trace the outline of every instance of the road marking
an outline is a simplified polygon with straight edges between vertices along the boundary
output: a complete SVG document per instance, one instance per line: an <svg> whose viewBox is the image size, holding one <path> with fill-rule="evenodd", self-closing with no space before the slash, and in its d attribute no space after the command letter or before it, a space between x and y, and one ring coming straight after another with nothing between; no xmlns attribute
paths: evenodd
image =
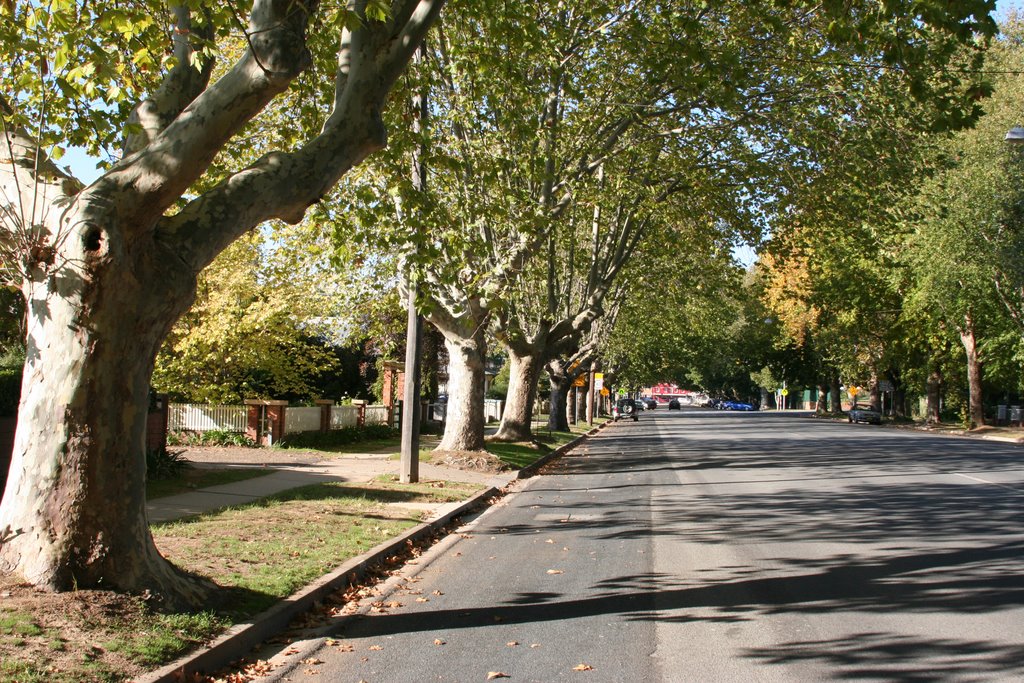
<svg viewBox="0 0 1024 683"><path fill-rule="evenodd" d="M1024 495L1024 492L1014 486L1004 484L965 474L955 472L951 474L981 483L995 486L1006 489L1019 495Z"/></svg>
<svg viewBox="0 0 1024 683"><path fill-rule="evenodd" d="M601 519L604 516L603 513L577 513L568 512L564 513L540 513L533 518L537 521L589 521Z"/></svg>

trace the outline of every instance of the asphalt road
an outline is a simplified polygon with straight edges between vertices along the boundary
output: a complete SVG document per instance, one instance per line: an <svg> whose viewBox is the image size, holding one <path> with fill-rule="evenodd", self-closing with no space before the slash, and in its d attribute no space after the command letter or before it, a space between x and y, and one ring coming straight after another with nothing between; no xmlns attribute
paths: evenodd
<svg viewBox="0 0 1024 683"><path fill-rule="evenodd" d="M771 414L661 410L610 426L544 476L535 478L420 560L391 595L380 597L384 610L350 620L309 660L283 675L291 680L385 683L439 681L476 682L505 673L512 681L993 681L1024 680L1024 449L1018 446Z"/></svg>

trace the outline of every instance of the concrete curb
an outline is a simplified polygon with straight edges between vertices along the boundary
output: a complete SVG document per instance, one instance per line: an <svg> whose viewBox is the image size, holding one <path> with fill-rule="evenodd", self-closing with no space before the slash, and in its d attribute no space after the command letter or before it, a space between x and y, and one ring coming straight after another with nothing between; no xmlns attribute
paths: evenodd
<svg viewBox="0 0 1024 683"><path fill-rule="evenodd" d="M352 584L367 574L370 569L383 564L406 546L441 530L454 519L483 506L488 499L501 494L503 488L513 481L533 476L541 467L572 449L608 425L610 421L599 425L520 470L492 481L489 487L461 503L454 503L440 509L433 518L349 561L253 618L249 623L237 624L208 645L190 653L154 671L134 679L136 683L178 683L191 679L194 674L218 670L243 657L258 645L285 629L292 620L311 609L331 594Z"/></svg>

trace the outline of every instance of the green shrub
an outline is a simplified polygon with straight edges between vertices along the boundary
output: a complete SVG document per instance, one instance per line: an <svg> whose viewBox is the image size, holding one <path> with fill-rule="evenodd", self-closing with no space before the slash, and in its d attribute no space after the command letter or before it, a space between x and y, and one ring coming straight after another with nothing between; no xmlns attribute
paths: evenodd
<svg viewBox="0 0 1024 683"><path fill-rule="evenodd" d="M257 443L242 433L220 430L209 430L204 432L182 431L173 431L168 433L167 440L168 445L175 446L225 446L256 447Z"/></svg>
<svg viewBox="0 0 1024 683"><path fill-rule="evenodd" d="M368 425L364 427L347 427L326 432L307 432L288 434L278 442L277 446L283 448L297 448L328 449L360 442L393 438L400 435L400 430L383 425Z"/></svg>
<svg viewBox="0 0 1024 683"><path fill-rule="evenodd" d="M183 451L173 451L165 449L148 450L146 455L147 467L147 478L151 480L159 480L172 479L180 476L185 469L190 467L190 463L183 457Z"/></svg>

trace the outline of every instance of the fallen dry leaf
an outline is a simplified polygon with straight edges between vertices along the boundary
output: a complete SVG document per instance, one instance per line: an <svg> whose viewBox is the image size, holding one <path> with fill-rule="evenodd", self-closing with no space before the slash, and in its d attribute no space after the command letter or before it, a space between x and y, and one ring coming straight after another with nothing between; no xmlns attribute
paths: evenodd
<svg viewBox="0 0 1024 683"><path fill-rule="evenodd" d="M508 647L515 647L519 645L520 644L516 641L510 641L506 643L507 648Z"/></svg>
<svg viewBox="0 0 1024 683"><path fill-rule="evenodd" d="M546 540L545 543L552 544L554 543L554 540L549 538L549 539Z"/></svg>
<svg viewBox="0 0 1024 683"><path fill-rule="evenodd" d="M308 668L303 670L303 673L308 676L320 675L322 671L315 669Z"/></svg>
<svg viewBox="0 0 1024 683"><path fill-rule="evenodd" d="M487 674L487 680L492 680L500 678L510 678L509 674L502 672L492 671Z"/></svg>
<svg viewBox="0 0 1024 683"><path fill-rule="evenodd" d="M532 648L539 648L542 646L538 643L534 643L529 646Z"/></svg>
<svg viewBox="0 0 1024 683"><path fill-rule="evenodd" d="M424 603L429 602L429 598L421 597L416 597L416 602L420 603Z"/></svg>
<svg viewBox="0 0 1024 683"><path fill-rule="evenodd" d="M439 638L438 638L434 640L434 645L438 646L446 644L446 641L443 640Z"/></svg>
<svg viewBox="0 0 1024 683"><path fill-rule="evenodd" d="M371 651L379 651L383 650L383 647L379 645L372 645L367 648Z"/></svg>
<svg viewBox="0 0 1024 683"><path fill-rule="evenodd" d="M563 570L552 569L548 569L546 573L550 575L560 574L564 574Z"/></svg>
<svg viewBox="0 0 1024 683"><path fill-rule="evenodd" d="M385 602L385 606L389 608L398 608L403 607L403 604L397 601L390 601L386 603Z"/></svg>
<svg viewBox="0 0 1024 683"><path fill-rule="evenodd" d="M444 595L444 593L438 590L435 590L431 593L436 596L440 596Z"/></svg>
<svg viewBox="0 0 1024 683"><path fill-rule="evenodd" d="M593 667L587 664L582 663L572 668L575 671L588 671L593 670Z"/></svg>
<svg viewBox="0 0 1024 683"><path fill-rule="evenodd" d="M323 661L317 658L313 657L303 660L302 659L302 663L308 665L316 665L323 664Z"/></svg>

